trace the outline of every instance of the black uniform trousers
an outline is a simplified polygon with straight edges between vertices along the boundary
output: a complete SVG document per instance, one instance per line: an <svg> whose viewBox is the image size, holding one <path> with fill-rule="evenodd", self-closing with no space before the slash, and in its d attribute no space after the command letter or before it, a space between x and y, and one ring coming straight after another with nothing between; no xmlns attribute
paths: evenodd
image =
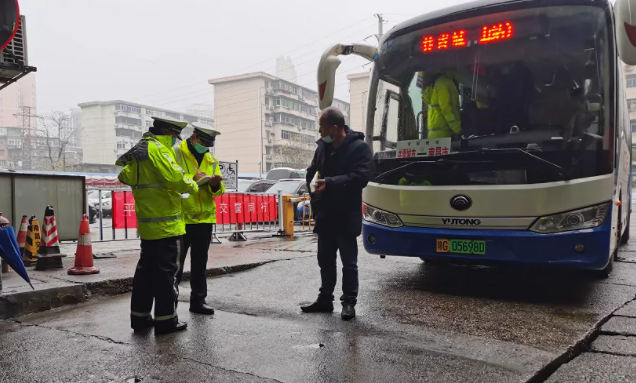
<svg viewBox="0 0 636 383"><path fill-rule="evenodd" d="M357 236L344 232L328 231L318 233L318 262L320 269L322 283L318 299L320 301L327 301L331 302L334 298L333 293L336 285L337 277L337 252L339 251L342 264L342 286L343 294L340 299L344 303L356 304L358 293L358 268L357 263L358 251Z"/></svg>
<svg viewBox="0 0 636 383"><path fill-rule="evenodd" d="M190 277L191 292L190 305L205 303L205 299L207 295L207 282L206 277L209 246L210 246L212 235L212 223L201 223L199 224L190 224L186 225L186 234L184 237L184 251L181 257L181 264L184 265L188 248L190 248L191 268L191 279ZM179 284L183 273L183 266L176 277Z"/></svg>
<svg viewBox="0 0 636 383"><path fill-rule="evenodd" d="M155 315L154 322L155 328L162 327L171 327L175 325L178 319L176 311L178 296L177 274L180 269L180 259L184 253L183 236L176 236L157 240L141 240L141 254L134 275L131 302L131 324L132 328L144 326L148 320L152 319L151 312L154 300L154 311Z"/></svg>

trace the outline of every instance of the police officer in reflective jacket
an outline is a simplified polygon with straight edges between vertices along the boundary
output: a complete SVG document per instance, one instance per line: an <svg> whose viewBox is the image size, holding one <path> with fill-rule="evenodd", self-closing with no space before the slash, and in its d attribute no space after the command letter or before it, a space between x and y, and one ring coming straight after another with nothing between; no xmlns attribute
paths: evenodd
<svg viewBox="0 0 636 383"><path fill-rule="evenodd" d="M131 186L135 200L135 208L138 224L138 232L141 239L141 254L134 276L131 303L131 326L136 332L146 330L154 326L155 334L165 334L186 329L187 324L178 321L176 310L178 294L177 274L180 268L180 260L184 249L183 236L185 232L185 224L182 216L181 195L185 193L196 194L199 189L195 181L201 177L188 178L183 170L176 162L173 147L186 123L153 117L153 125L137 144L117 160L116 164L123 167L118 177L121 182ZM151 314L154 299L154 322Z"/></svg>
<svg viewBox="0 0 636 383"><path fill-rule="evenodd" d="M216 220L216 207L214 198L223 194L225 190L218 161L207 149L214 146L216 137L219 133L207 125L193 122L194 132L191 137L174 147L177 162L185 172L187 177L192 178L198 174L205 177L209 177L206 183L200 186L199 191L182 199L183 214L186 226L185 245L185 250L182 255L181 264L185 265L186 251L190 248L191 268L191 276L190 283L191 287L190 308L191 312L207 315L215 314L213 308L207 305L205 301L207 294L206 271L207 267L208 253L212 235L212 227ZM178 273L177 280L181 281L183 266Z"/></svg>

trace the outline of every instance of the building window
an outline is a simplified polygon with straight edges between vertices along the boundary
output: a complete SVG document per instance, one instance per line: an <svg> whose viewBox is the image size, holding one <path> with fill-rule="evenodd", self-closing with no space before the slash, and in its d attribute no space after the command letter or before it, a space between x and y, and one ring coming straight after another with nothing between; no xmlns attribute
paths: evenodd
<svg viewBox="0 0 636 383"><path fill-rule="evenodd" d="M141 126L141 119L132 118L128 117L118 116L116 118L116 123L119 124L123 124L137 126Z"/></svg>
<svg viewBox="0 0 636 383"><path fill-rule="evenodd" d="M632 120L631 123L632 132L635 133L636 133L636 120Z"/></svg>
<svg viewBox="0 0 636 383"><path fill-rule="evenodd" d="M152 116L156 115L156 112L154 110L146 108L146 115Z"/></svg>
<svg viewBox="0 0 636 383"><path fill-rule="evenodd" d="M4 149L0 149L0 156L4 156L5 154L5 150Z"/></svg>
<svg viewBox="0 0 636 383"><path fill-rule="evenodd" d="M314 136L303 134L296 132L281 130L281 138L285 140L290 140L292 139L297 140L303 143L310 144L315 142L316 140Z"/></svg>
<svg viewBox="0 0 636 383"><path fill-rule="evenodd" d="M116 128L116 136L123 137L134 137L135 130L120 128Z"/></svg>
<svg viewBox="0 0 636 383"><path fill-rule="evenodd" d="M181 115L176 113L169 112L165 112L165 115L168 117L172 118L176 120L181 120Z"/></svg>
<svg viewBox="0 0 636 383"><path fill-rule="evenodd" d="M626 76L626 84L627 88L631 88L636 87L636 74L631 74Z"/></svg>
<svg viewBox="0 0 636 383"><path fill-rule="evenodd" d="M149 128L150 127L152 126L153 121L145 121L145 126Z"/></svg>
<svg viewBox="0 0 636 383"><path fill-rule="evenodd" d="M629 112L636 112L636 99L629 99L627 100Z"/></svg>
<svg viewBox="0 0 636 383"><path fill-rule="evenodd" d="M140 108L124 104L117 104L116 106L116 110L119 110L128 112L139 113L141 112Z"/></svg>

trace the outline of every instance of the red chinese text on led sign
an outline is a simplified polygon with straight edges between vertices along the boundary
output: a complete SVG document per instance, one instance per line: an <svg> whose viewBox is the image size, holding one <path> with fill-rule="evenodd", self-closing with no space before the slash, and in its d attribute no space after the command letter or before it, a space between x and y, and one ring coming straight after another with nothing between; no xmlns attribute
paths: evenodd
<svg viewBox="0 0 636 383"><path fill-rule="evenodd" d="M443 32L436 37L431 35L424 36L422 40L422 52L427 53L439 50L446 50L452 47L464 47L468 46L468 39L466 30L458 30L450 32ZM503 22L498 24L490 26L484 26L481 30L481 34L478 40L480 44L487 44L493 42L510 39L513 35L514 28L512 22Z"/></svg>

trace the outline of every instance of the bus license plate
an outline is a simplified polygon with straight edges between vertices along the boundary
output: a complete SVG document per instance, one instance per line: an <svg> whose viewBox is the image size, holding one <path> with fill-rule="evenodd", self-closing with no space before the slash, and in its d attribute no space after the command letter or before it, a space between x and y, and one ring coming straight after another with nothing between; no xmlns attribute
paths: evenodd
<svg viewBox="0 0 636 383"><path fill-rule="evenodd" d="M472 254L479 255L486 255L486 241L480 240L470 240L452 239L450 240L437 238L437 244L436 251L439 253Z"/></svg>

